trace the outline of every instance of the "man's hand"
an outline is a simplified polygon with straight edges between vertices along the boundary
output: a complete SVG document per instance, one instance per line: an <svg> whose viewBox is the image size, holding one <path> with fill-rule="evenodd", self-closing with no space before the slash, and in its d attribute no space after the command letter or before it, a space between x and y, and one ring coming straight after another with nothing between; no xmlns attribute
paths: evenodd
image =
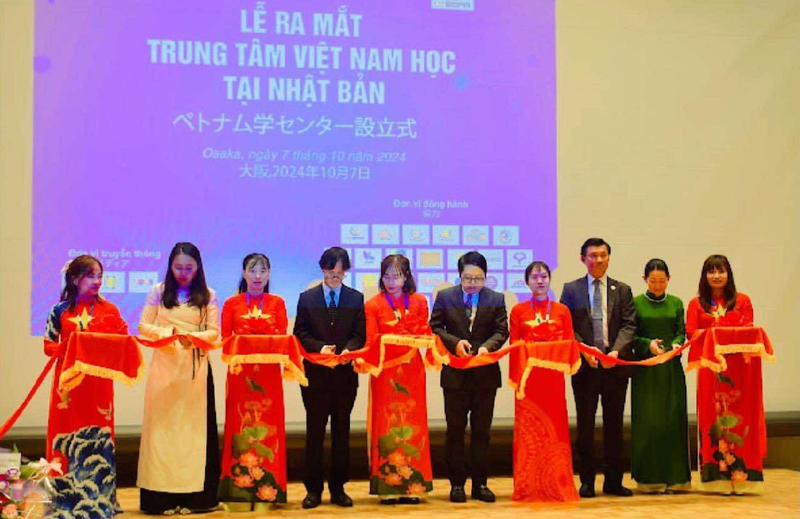
<svg viewBox="0 0 800 519"><path fill-rule="evenodd" d="M614 368L617 365L610 363L608 363L601 361L603 368L608 369ZM607 354L609 357L618 358L619 352L617 351L612 351Z"/></svg>
<svg viewBox="0 0 800 519"><path fill-rule="evenodd" d="M488 348L481 346L478 350L477 355L479 356L488 354L489 352Z"/></svg>
<svg viewBox="0 0 800 519"><path fill-rule="evenodd" d="M467 340L461 339L456 345L456 352L457 356L462 357L467 357L471 355L470 353L471 345Z"/></svg>
<svg viewBox="0 0 800 519"><path fill-rule="evenodd" d="M321 348L320 353L327 354L335 354L335 349L336 349L335 345L326 345Z"/></svg>
<svg viewBox="0 0 800 519"><path fill-rule="evenodd" d="M663 348L661 339L655 339L651 341L649 348L651 355L657 356L664 353L665 351Z"/></svg>
<svg viewBox="0 0 800 519"><path fill-rule="evenodd" d="M350 352L349 351L346 347L341 353L339 359L339 364L347 364L352 362L352 359L348 359L341 357L345 354Z"/></svg>
<svg viewBox="0 0 800 519"><path fill-rule="evenodd" d="M589 365L593 368L597 368L598 366L598 362L596 358L586 353L582 352L581 353L581 354ZM594 346L592 346L584 344L583 345L596 350L599 352L600 350Z"/></svg>

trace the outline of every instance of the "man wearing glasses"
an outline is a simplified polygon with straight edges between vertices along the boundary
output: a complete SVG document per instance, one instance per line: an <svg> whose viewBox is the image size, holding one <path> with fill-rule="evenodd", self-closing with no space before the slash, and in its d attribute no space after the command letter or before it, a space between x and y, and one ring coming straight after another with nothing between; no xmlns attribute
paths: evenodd
<svg viewBox="0 0 800 519"><path fill-rule="evenodd" d="M306 452L304 484L308 493L301 504L306 510L320 505L324 481L322 462L324 438L329 415L331 420L331 467L328 482L332 503L344 507L353 506L352 499L344 492L344 485L349 479L349 449L350 415L357 395L358 377L350 364L342 364L332 369L304 361L309 386L300 388L307 415ZM302 293L298 302L294 333L308 352L338 354L363 348L366 337L363 294L342 284L343 277L351 265L347 251L339 247L331 247L324 252L319 262L323 277L323 283Z"/></svg>
<svg viewBox="0 0 800 519"><path fill-rule="evenodd" d="M495 496L487 486L489 441L496 391L501 385L501 375L498 363L466 370L458 370L445 365L442 369L440 383L444 393L446 424L446 458L451 486L450 498L451 502L466 502L466 495L464 487L468 475L465 447L465 434L468 418L471 424L471 452L470 475L472 479L471 498L486 502L495 502ZM434 333L438 335L451 354L462 357L485 354L500 349L509 336L504 296L484 286L487 270L487 260L480 253L473 251L462 255L457 262L461 285L442 290L437 294L431 315L430 324Z"/></svg>

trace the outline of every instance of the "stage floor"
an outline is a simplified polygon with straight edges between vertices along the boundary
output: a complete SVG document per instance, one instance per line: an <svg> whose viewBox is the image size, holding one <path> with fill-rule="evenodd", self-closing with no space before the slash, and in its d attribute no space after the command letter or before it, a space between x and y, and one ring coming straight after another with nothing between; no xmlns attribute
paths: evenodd
<svg viewBox="0 0 800 519"><path fill-rule="evenodd" d="M421 505L381 506L376 497L368 495L368 482L355 480L347 485L348 494L355 500L354 508L340 508L329 504L326 491L323 505L312 511L302 510L300 503L305 494L302 483L289 483L289 503L270 510L267 515L253 512L230 514L220 511L201 515L205 519L227 516L243 517L268 516L283 517L312 515L316 517L361 517L373 519L383 516L400 516L449 518L480 517L491 514L492 518L515 517L527 512L535 512L536 517L591 517L596 519L598 515L619 518L663 517L709 518L713 517L768 518L800 517L800 472L780 469L767 469L765 473L765 494L757 496L730 497L694 492L671 495L646 495L637 493L631 498L608 497L601 494L600 481L597 490L599 496L571 505L524 505L510 502L513 480L509 477L491 479L489 483L499 499L496 503L486 504L469 500L464 504L453 504L448 501L449 485L446 480L435 480L433 493ZM125 513L124 518L149 517L138 512L138 488L124 488L119 490L119 498ZM635 488L627 474L625 484L630 488Z"/></svg>

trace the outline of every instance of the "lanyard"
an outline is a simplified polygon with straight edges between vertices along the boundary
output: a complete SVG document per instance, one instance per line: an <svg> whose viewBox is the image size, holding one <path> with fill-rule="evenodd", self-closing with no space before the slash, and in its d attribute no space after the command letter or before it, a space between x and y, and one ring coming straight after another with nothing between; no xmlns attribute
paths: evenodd
<svg viewBox="0 0 800 519"><path fill-rule="evenodd" d="M386 292L383 293L387 301L399 322L402 318L401 312L395 307L394 302L391 296ZM404 308L407 312L409 308L409 298L408 294L404 292L403 297Z"/></svg>
<svg viewBox="0 0 800 519"><path fill-rule="evenodd" d="M246 298L246 306L249 313L251 309L251 296L249 292L245 292ZM259 313L259 317L263 312L263 308L265 299L263 292L260 297Z"/></svg>
<svg viewBox="0 0 800 519"><path fill-rule="evenodd" d="M553 301L548 298L546 309L546 315L543 322L548 322L550 319L550 315L552 306L552 302ZM533 298L530 298L530 303L536 314L536 306Z"/></svg>

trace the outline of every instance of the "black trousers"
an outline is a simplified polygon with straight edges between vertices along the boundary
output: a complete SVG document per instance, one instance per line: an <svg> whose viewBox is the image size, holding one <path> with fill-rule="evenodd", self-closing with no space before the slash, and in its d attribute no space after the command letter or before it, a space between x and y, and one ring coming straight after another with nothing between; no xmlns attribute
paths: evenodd
<svg viewBox="0 0 800 519"><path fill-rule="evenodd" d="M177 507L186 508L195 511L203 511L215 508L219 503L217 495L221 471L221 463L215 405L214 381L210 364L209 363L207 379L206 458L204 486L202 491L187 493L175 493L140 489L140 511L149 514L161 514L166 510L173 510ZM175 441L181 441L177 437Z"/></svg>
<svg viewBox="0 0 800 519"><path fill-rule="evenodd" d="M446 434L446 461L451 485L464 486L468 475L472 477L473 485L486 485L488 475L488 454L495 399L497 388L491 387L477 387L472 384L464 384L458 389L444 388L444 398L447 429ZM465 433L468 420L470 425L470 462L468 471L465 444Z"/></svg>
<svg viewBox="0 0 800 519"><path fill-rule="evenodd" d="M331 422L331 461L328 482L329 489L332 495L343 492L345 483L349 482L350 459L349 455L350 445L350 415L357 395L357 386L350 386L331 388L310 387L301 387L301 393L306 412L306 423L305 474L303 482L308 492L322 493L324 485L323 462L324 442L328 417Z"/></svg>
<svg viewBox="0 0 800 519"><path fill-rule="evenodd" d="M571 378L576 404L578 433L577 438L577 450L580 481L593 486L597 470L594 454L594 431L598 400L602 401L604 460L603 468L604 476L604 488L617 488L622 484L623 470L622 450L623 446L623 418L628 382L628 378L616 375L610 370L586 367Z"/></svg>

